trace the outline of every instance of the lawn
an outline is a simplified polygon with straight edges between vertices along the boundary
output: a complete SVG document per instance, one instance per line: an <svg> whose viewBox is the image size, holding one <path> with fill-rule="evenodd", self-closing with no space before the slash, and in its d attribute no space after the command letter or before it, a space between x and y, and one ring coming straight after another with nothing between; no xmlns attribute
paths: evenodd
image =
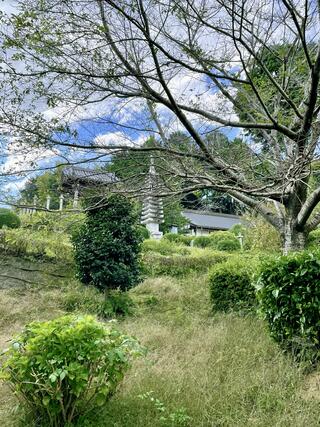
<svg viewBox="0 0 320 427"><path fill-rule="evenodd" d="M152 427L185 425L194 427L241 426L318 426L320 422L319 406L320 398L320 382L317 372L307 374L287 356L283 354L268 335L265 324L254 315L211 314L206 276L202 274L192 274L183 278L173 278L168 276L149 278L129 292L135 303L134 314L118 321L120 329L137 337L148 349L147 357L136 361L116 394L104 408L80 425L95 427ZM0 260L2 265L0 291L1 298L0 317L0 347L5 348L11 336L32 320L46 320L65 313L70 297L82 300L87 298L86 290L72 279L72 272L59 265L22 261L16 258L7 257ZM6 385L0 384L0 411L1 427L29 426L21 406Z"/></svg>

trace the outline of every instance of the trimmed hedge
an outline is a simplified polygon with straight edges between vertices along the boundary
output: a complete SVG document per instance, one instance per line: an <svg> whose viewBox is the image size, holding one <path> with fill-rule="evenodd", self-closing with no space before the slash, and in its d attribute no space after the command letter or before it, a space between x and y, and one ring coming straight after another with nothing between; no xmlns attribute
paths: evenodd
<svg viewBox="0 0 320 427"><path fill-rule="evenodd" d="M0 228L2 228L5 226L12 229L19 228L21 224L21 221L19 217L16 213L9 209L5 208L0 208Z"/></svg>
<svg viewBox="0 0 320 427"><path fill-rule="evenodd" d="M153 276L165 275L174 276L183 276L194 272L205 273L213 265L226 261L229 256L221 252L206 251L201 255L191 255L183 256L179 255L165 256L154 253L146 253L143 257L143 270L146 275Z"/></svg>
<svg viewBox="0 0 320 427"><path fill-rule="evenodd" d="M232 258L211 268L209 275L210 295L214 311L220 311L227 312L233 310L237 311L249 309L255 305L255 290L252 281L253 274L257 268L257 264L244 258Z"/></svg>
<svg viewBox="0 0 320 427"><path fill-rule="evenodd" d="M304 252L278 258L276 261L266 263L262 266L261 273L256 285L260 309L268 323L271 336L279 343L296 354L300 354L312 359L318 359L320 354L320 253Z"/></svg>

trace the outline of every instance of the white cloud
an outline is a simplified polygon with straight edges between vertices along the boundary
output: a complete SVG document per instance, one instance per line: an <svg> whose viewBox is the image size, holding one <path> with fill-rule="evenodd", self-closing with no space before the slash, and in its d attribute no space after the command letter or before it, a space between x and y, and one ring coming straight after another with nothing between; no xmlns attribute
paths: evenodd
<svg viewBox="0 0 320 427"><path fill-rule="evenodd" d="M17 11L17 5L16 1L12 0L2 0L0 3L0 11L5 13L10 14Z"/></svg>
<svg viewBox="0 0 320 427"><path fill-rule="evenodd" d="M25 173L32 170L36 170L39 166L39 164L50 163L53 159L59 155L59 151L56 149L39 148L31 147L27 144L22 143L15 140L16 139L12 139L8 143L5 151L6 159L4 163L0 167L0 173L2 176L15 174L17 175Z"/></svg>
<svg viewBox="0 0 320 427"><path fill-rule="evenodd" d="M138 147L142 145L148 137L144 135L140 135L137 139L133 139L123 132L112 132L104 134L100 134L95 137L93 142L101 146L101 148L112 148L112 146L121 146Z"/></svg>

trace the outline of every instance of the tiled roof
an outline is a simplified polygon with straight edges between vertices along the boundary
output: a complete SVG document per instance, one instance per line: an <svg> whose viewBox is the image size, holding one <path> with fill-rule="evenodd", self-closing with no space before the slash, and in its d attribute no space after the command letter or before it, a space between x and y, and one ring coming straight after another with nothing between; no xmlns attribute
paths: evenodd
<svg viewBox="0 0 320 427"><path fill-rule="evenodd" d="M189 220L191 225L201 228L221 230L226 230L230 229L233 225L243 223L241 216L218 213L202 211L189 210L185 210L181 213Z"/></svg>
<svg viewBox="0 0 320 427"><path fill-rule="evenodd" d="M75 167L66 167L62 172L63 182L84 182L100 184L108 184L113 183L117 181L117 179L114 173L101 172L101 171L83 168Z"/></svg>

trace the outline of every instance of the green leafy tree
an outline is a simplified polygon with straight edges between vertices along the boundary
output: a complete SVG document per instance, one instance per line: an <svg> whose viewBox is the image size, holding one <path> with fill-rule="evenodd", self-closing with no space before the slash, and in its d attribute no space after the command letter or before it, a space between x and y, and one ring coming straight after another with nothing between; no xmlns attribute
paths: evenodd
<svg viewBox="0 0 320 427"><path fill-rule="evenodd" d="M96 207L87 209L87 217L84 224L73 240L75 252L75 260L79 277L82 282L88 284L92 284L102 290L114 288L119 288L125 290L137 284L140 279L140 266L139 262L140 246L142 239L141 233L137 226L137 218L134 212L132 204L124 197L119 195L111 195L108 199L103 201L99 200ZM90 199L90 206L92 206L92 199Z"/></svg>
<svg viewBox="0 0 320 427"><path fill-rule="evenodd" d="M59 198L62 191L62 169L60 166L59 168L48 171L35 177L30 178L27 182L25 186L20 192L21 199L20 200L21 203L25 203L33 205L34 197L36 197L37 201L37 205L42 207L46 206L47 195L51 197L50 208L53 209L59 209ZM65 192L64 194L65 198L66 196Z"/></svg>
<svg viewBox="0 0 320 427"><path fill-rule="evenodd" d="M264 71L265 69L275 78L283 83L283 89L288 93L295 104L298 104L304 95L304 88L300 82L308 79L309 71L308 63L306 62L303 49L299 44L282 43L263 47L259 53L259 58L253 59L250 65L250 77L256 88L259 88L265 104L279 119L288 125L294 120L294 115L289 104L282 99L275 86L270 80ZM256 105L252 103L253 93L254 88L250 85L237 91L237 111L241 120L249 120L253 117L258 119L261 114ZM257 142L261 143L265 150L269 149L266 133L270 135L270 131L262 131L258 129L250 129L246 131ZM294 62L296 73L289 73L292 65L290 62ZM309 47L311 53L315 47L312 43ZM283 138L281 137L281 141L283 145Z"/></svg>

